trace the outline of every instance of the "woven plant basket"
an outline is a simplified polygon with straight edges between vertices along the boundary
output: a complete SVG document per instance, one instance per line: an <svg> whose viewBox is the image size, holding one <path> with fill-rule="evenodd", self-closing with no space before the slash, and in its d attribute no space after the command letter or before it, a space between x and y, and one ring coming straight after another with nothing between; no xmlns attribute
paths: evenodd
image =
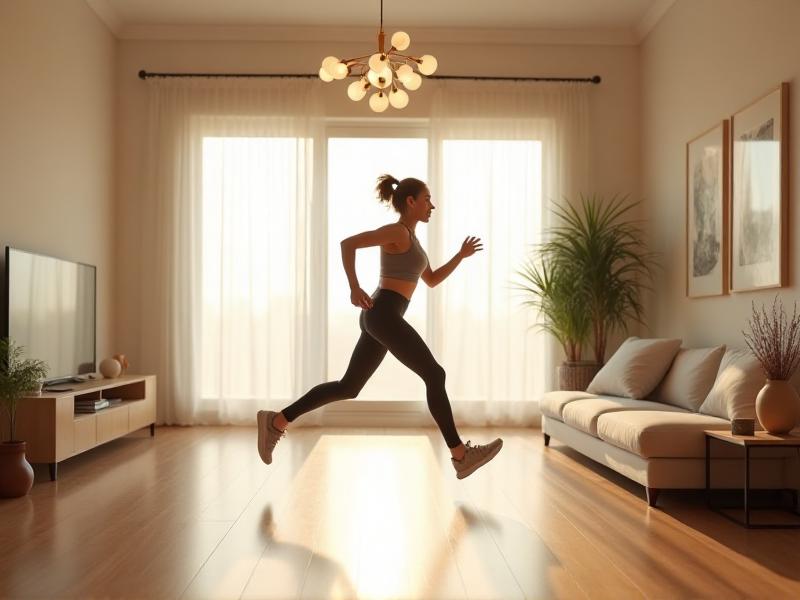
<svg viewBox="0 0 800 600"><path fill-rule="evenodd" d="M597 363L588 361L580 361L578 362L565 362L558 366L558 389L564 391L585 391L589 384L600 369L601 365Z"/></svg>

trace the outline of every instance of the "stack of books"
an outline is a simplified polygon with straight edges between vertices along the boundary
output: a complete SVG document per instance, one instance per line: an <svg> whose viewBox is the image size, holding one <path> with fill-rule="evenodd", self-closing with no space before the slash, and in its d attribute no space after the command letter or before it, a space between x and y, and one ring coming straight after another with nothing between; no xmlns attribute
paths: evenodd
<svg viewBox="0 0 800 600"><path fill-rule="evenodd" d="M106 399L80 399L82 400L75 399L75 413L94 413L106 407L110 405Z"/></svg>
<svg viewBox="0 0 800 600"><path fill-rule="evenodd" d="M120 404L123 400L120 398L113 398L109 399L75 399L75 414L95 413L102 409Z"/></svg>

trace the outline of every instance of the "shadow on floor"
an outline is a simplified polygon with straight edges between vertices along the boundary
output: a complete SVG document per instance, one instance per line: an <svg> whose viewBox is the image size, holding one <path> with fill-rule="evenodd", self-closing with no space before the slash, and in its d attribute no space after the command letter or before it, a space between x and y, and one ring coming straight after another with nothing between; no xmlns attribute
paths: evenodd
<svg viewBox="0 0 800 600"><path fill-rule="evenodd" d="M298 584L296 597L303 595L303 588L308 583L306 579L308 566L313 562L315 566L313 587L316 594L324 591L323 597L329 597L358 598L357 591L350 579L346 569L338 562L322 554L313 552L309 547L281 540L275 537L276 524L274 520L271 505L267 505L262 512L260 531L262 538L267 545L265 553L270 559L284 561L288 571L294 570L294 574L287 576L284 572L280 578L292 577ZM246 589L246 595L251 596L258 595L258 590Z"/></svg>

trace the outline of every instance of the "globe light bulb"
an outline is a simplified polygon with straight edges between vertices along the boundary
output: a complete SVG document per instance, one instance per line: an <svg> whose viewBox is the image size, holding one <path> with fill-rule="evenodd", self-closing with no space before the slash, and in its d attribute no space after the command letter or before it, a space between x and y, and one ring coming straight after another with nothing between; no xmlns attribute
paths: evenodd
<svg viewBox="0 0 800 600"><path fill-rule="evenodd" d="M396 78L405 84L409 76L413 74L413 68L407 64L404 64L397 68L396 73Z"/></svg>
<svg viewBox="0 0 800 600"><path fill-rule="evenodd" d="M410 36L406 32L398 31L392 35L391 40L391 45L398 50L402 51L408 48L410 44Z"/></svg>
<svg viewBox="0 0 800 600"><path fill-rule="evenodd" d="M332 71L332 75L334 79L341 80L348 76L349 70L346 64L342 62L338 62L333 66Z"/></svg>
<svg viewBox="0 0 800 600"><path fill-rule="evenodd" d="M421 76L417 73L413 73L403 82L406 88L413 91L419 89L420 85L421 87L422 80Z"/></svg>
<svg viewBox="0 0 800 600"><path fill-rule="evenodd" d="M434 56L430 55L423 55L420 59L421 62L418 64L418 68L421 73L427 76L432 75L436 70L438 66L438 62Z"/></svg>
<svg viewBox="0 0 800 600"><path fill-rule="evenodd" d="M334 56L329 56L324 58L322 62L322 67L329 75L333 76L333 69L335 64L339 62L338 58Z"/></svg>
<svg viewBox="0 0 800 600"><path fill-rule="evenodd" d="M323 66L319 70L319 77L325 82L329 82L333 81L334 78L327 72Z"/></svg>
<svg viewBox="0 0 800 600"><path fill-rule="evenodd" d="M375 93L370 97L369 104L371 109L375 112L383 112L388 108L389 104L389 100L386 94L381 91Z"/></svg>
<svg viewBox="0 0 800 600"><path fill-rule="evenodd" d="M390 68L386 67L382 71L378 72L371 70L368 73L367 78L371 84L380 89L384 89L390 86L392 82L392 73Z"/></svg>
<svg viewBox="0 0 800 600"><path fill-rule="evenodd" d="M365 97L366 93L366 83L364 79L360 79L360 80L352 82L348 87L347 93L350 99L354 101L359 101Z"/></svg>
<svg viewBox="0 0 800 600"><path fill-rule="evenodd" d="M379 76L377 72L370 69L367 74L367 78L368 80L373 86L378 87Z"/></svg>
<svg viewBox="0 0 800 600"><path fill-rule="evenodd" d="M390 92L389 97L389 101L392 106L397 109L401 109L406 107L409 101L409 97L407 93L403 90L399 89L395 89Z"/></svg>
<svg viewBox="0 0 800 600"><path fill-rule="evenodd" d="M388 66L388 62L386 54L376 53L371 56L368 62L369 67L373 70L380 73L382 71Z"/></svg>

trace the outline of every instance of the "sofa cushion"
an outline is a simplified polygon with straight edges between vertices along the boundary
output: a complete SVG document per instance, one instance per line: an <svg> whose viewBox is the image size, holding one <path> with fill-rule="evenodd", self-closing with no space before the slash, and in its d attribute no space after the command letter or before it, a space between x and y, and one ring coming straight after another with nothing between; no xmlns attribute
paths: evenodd
<svg viewBox="0 0 800 600"><path fill-rule="evenodd" d="M599 418L597 424L598 437L608 443L646 458L705 458L705 429L730 430L730 424L726 419L684 411L620 411L603 414Z"/></svg>
<svg viewBox="0 0 800 600"><path fill-rule="evenodd" d="M755 400L758 393L765 384L766 378L760 363L749 350L741 349L729 349L723 356L714 385L699 409L700 413L730 420L734 418L756 418L755 407Z"/></svg>
<svg viewBox="0 0 800 600"><path fill-rule="evenodd" d="M710 348L690 349L681 348L676 355L670 368L662 381L650 397L653 401L681 407L691 411L696 412L703 403L713 386L726 347L723 345Z"/></svg>
<svg viewBox="0 0 800 600"><path fill-rule="evenodd" d="M641 339L637 337L631 337L626 340L597 374L589 385L587 391L594 394L644 399L652 392L665 375L680 347L681 339Z"/></svg>
<svg viewBox="0 0 800 600"><path fill-rule="evenodd" d="M554 418L558 420L562 420L562 413L564 406L570 402L581 399L590 398L594 398L595 396L586 392L576 391L552 391L544 394L540 401L540 410L543 415Z"/></svg>
<svg viewBox="0 0 800 600"><path fill-rule="evenodd" d="M576 400L565 405L562 412L562 422L597 437L597 421L600 416L609 412L631 410L647 411L651 410L662 411L684 411L681 408L650 401L618 397L599 397L595 398Z"/></svg>

